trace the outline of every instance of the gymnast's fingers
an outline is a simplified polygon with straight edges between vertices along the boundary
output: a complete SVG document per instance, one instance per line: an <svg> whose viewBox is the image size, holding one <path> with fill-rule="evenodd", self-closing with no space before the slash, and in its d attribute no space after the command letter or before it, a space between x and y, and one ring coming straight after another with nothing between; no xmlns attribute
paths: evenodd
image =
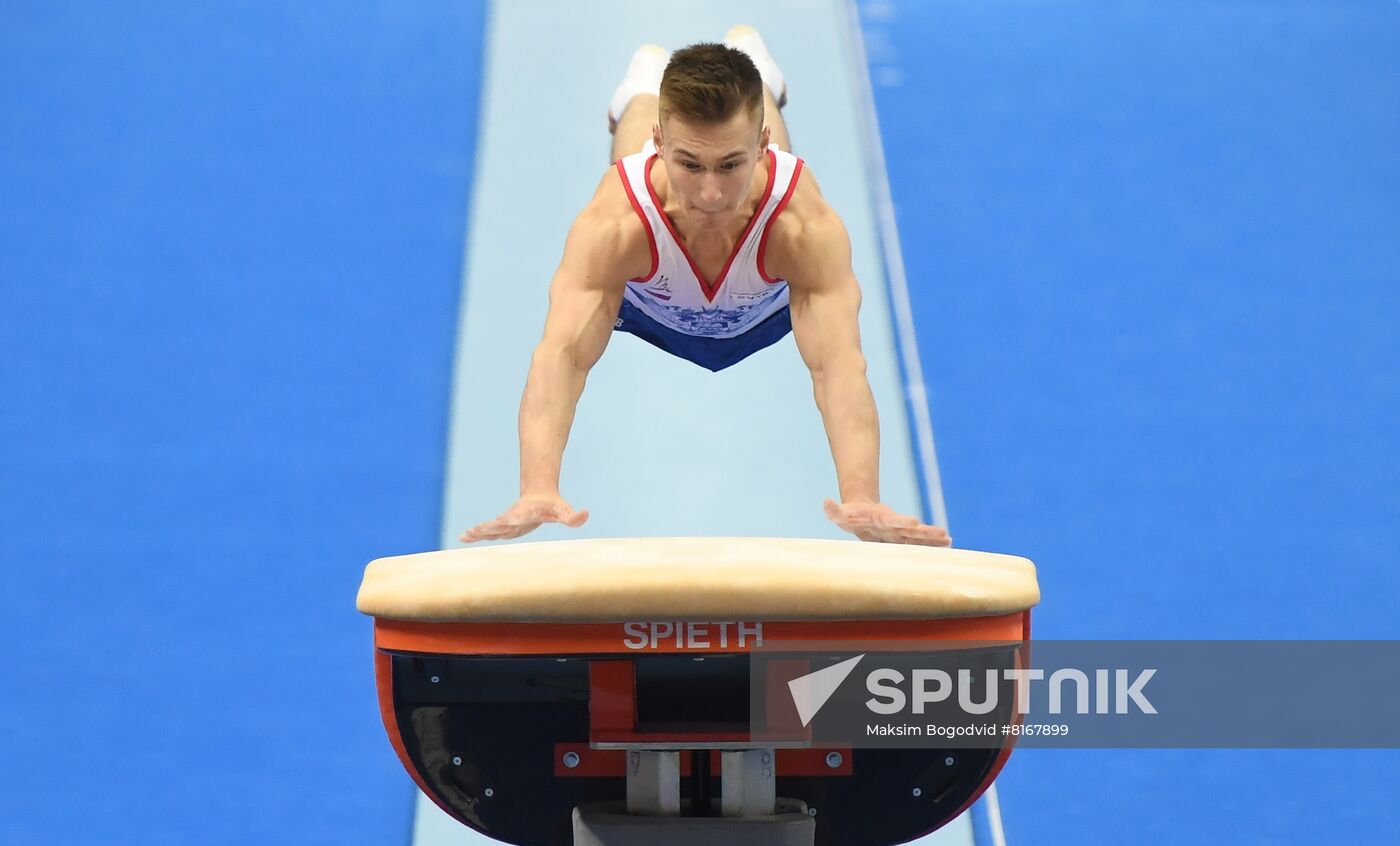
<svg viewBox="0 0 1400 846"><path fill-rule="evenodd" d="M898 531L899 542L918 545L945 547L951 546L951 538L947 532L940 527L924 525L909 529L902 529Z"/></svg>
<svg viewBox="0 0 1400 846"><path fill-rule="evenodd" d="M589 517L589 513L587 509L576 511L569 509L561 514L556 516L557 521L572 528L577 528L585 524Z"/></svg>
<svg viewBox="0 0 1400 846"><path fill-rule="evenodd" d="M882 505L870 515L870 519L880 525L897 528L913 528L922 525L918 517L900 514L887 506Z"/></svg>

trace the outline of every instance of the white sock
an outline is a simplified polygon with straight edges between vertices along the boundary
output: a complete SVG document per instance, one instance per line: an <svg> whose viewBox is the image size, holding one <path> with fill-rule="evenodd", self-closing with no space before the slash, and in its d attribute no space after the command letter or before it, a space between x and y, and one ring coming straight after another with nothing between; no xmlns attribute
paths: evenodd
<svg viewBox="0 0 1400 846"><path fill-rule="evenodd" d="M769 88L781 106L786 100L786 89L784 77L779 67L768 51L758 31L750 25L738 25L731 28L725 35L724 43L745 53L754 63L765 85Z"/></svg>
<svg viewBox="0 0 1400 846"><path fill-rule="evenodd" d="M671 52L656 44L646 44L639 48L633 55L623 79L612 96L609 112L609 117L614 125L621 117L627 106L634 97L640 94L659 95L663 73L670 59Z"/></svg>

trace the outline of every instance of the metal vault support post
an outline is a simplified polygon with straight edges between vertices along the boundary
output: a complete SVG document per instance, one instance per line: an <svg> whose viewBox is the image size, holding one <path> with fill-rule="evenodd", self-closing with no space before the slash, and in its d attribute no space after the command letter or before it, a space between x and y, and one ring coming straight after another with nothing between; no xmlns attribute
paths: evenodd
<svg viewBox="0 0 1400 846"><path fill-rule="evenodd" d="M680 814L680 753L676 751L635 751L628 751L626 778L626 807L629 814L651 816L676 816Z"/></svg>
<svg viewBox="0 0 1400 846"><path fill-rule="evenodd" d="M774 750L770 749L721 751L721 812L724 817L758 816L775 814L776 800L776 787L774 757Z"/></svg>
<svg viewBox="0 0 1400 846"><path fill-rule="evenodd" d="M626 802L598 803L576 807L573 813L574 846L653 846L659 842L671 846L814 846L815 822L802 801L776 799L775 756L774 749L721 750L721 816L707 816L692 807L689 815L681 816L680 789L680 751L632 749L627 751ZM709 755L710 749L696 749L691 755Z"/></svg>

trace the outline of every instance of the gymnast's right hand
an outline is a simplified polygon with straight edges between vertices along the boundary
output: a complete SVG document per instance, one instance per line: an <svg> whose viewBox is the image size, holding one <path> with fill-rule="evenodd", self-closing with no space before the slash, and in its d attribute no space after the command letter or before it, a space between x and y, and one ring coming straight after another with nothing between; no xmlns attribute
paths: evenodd
<svg viewBox="0 0 1400 846"><path fill-rule="evenodd" d="M515 538L532 531L544 523L559 523L574 528L580 527L588 520L588 510L576 511L558 494L521 495L513 505L497 518L478 524L459 536L459 540L464 543Z"/></svg>

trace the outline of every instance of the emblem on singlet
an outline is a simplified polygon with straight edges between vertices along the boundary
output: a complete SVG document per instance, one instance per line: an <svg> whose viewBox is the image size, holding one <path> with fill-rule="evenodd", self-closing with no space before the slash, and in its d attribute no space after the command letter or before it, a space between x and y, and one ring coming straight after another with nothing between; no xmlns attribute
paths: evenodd
<svg viewBox="0 0 1400 846"><path fill-rule="evenodd" d="M672 297L672 290L667 276L663 274L644 288L645 293L663 301L669 301Z"/></svg>

